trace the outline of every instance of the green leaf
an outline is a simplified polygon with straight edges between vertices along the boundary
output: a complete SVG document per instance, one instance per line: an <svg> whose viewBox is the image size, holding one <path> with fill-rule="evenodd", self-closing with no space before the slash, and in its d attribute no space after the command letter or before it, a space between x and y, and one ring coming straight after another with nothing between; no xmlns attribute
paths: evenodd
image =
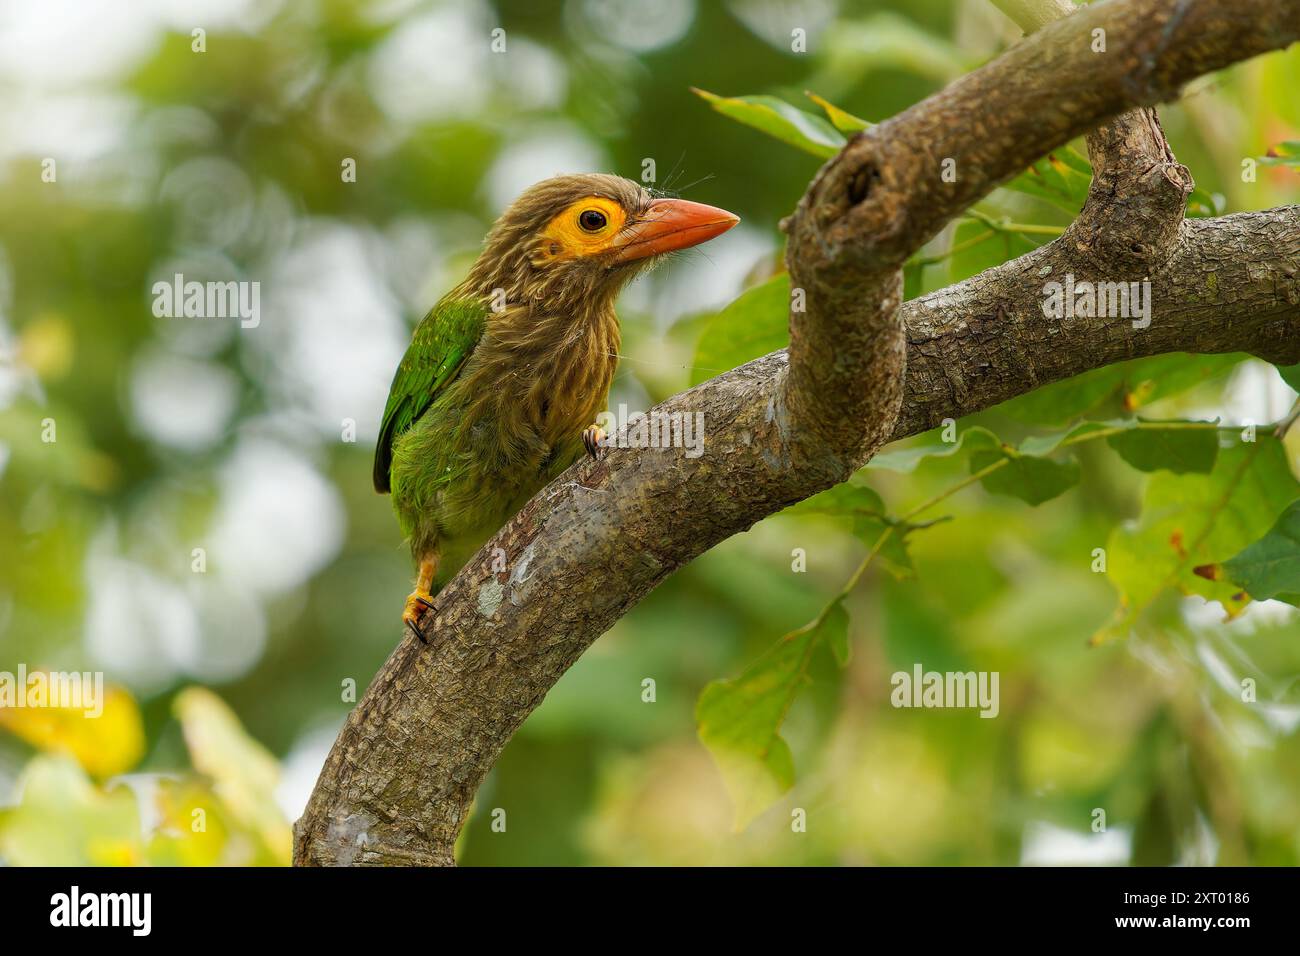
<svg viewBox="0 0 1300 956"><path fill-rule="evenodd" d="M1196 186L1188 197L1186 208L1186 214L1190 217L1213 217L1221 214L1226 207L1226 198L1221 194L1213 193Z"/></svg>
<svg viewBox="0 0 1300 956"><path fill-rule="evenodd" d="M1045 436L1031 436L1021 441L1018 450L1023 454L1041 456L1050 454L1067 442L1078 440L1091 433L1104 430L1133 427L1136 423L1130 420L1115 420L1085 422L1067 431Z"/></svg>
<svg viewBox="0 0 1300 956"><path fill-rule="evenodd" d="M869 121L856 116L834 105L816 94L805 90L805 95L824 110L833 126L841 132L848 134L854 134L872 125Z"/></svg>
<svg viewBox="0 0 1300 956"><path fill-rule="evenodd" d="M1229 579L1242 587L1255 600L1277 599L1300 607L1300 499L1291 503L1267 533L1222 565L1223 572Z"/></svg>
<svg viewBox="0 0 1300 956"><path fill-rule="evenodd" d="M1123 383L1123 373L1120 366L1110 366L1060 381L1050 383L1000 405L998 409L1012 418L1027 424L1040 425L1061 425L1097 408L1108 398L1115 395Z"/></svg>
<svg viewBox="0 0 1300 956"><path fill-rule="evenodd" d="M875 13L858 20L841 18L825 37L826 59L823 75L833 82L850 85L870 72L885 70L903 70L944 83L965 73L976 65L965 52L945 39L919 26L911 19L891 11Z"/></svg>
<svg viewBox="0 0 1300 956"><path fill-rule="evenodd" d="M949 284L958 282L1001 264L1008 259L1008 250L1005 234L1001 234L984 223L974 219L961 219L953 230L948 253L947 272Z"/></svg>
<svg viewBox="0 0 1300 956"><path fill-rule="evenodd" d="M876 492L855 477L785 509L784 514L818 514L852 518L853 533L869 548L873 548L888 528L890 532L876 557L896 579L901 580L914 576L915 571L906 543L907 535L916 528L888 516L885 505Z"/></svg>
<svg viewBox="0 0 1300 956"><path fill-rule="evenodd" d="M1072 146L1065 146L1048 157L1056 160L1058 164L1068 167L1071 172L1082 175L1091 180L1092 170L1089 159L1085 154L1080 152Z"/></svg>
<svg viewBox="0 0 1300 956"><path fill-rule="evenodd" d="M1147 472L1167 470L1177 474L1212 472L1219 448L1219 437L1216 430L1209 428L1142 427L1153 423L1137 422L1132 428L1107 438L1107 442L1128 463L1139 470Z"/></svg>
<svg viewBox="0 0 1300 956"><path fill-rule="evenodd" d="M1277 366L1277 370L1287 385L1291 387L1294 391L1300 392L1300 363L1289 367Z"/></svg>
<svg viewBox="0 0 1300 956"><path fill-rule="evenodd" d="M75 761L66 756L36 755L26 764L14 790L21 795L17 805L0 817L0 854L10 866L129 866L143 863L144 849L139 809L134 793L126 785L104 789L95 785Z"/></svg>
<svg viewBox="0 0 1300 956"><path fill-rule="evenodd" d="M1087 159L1068 146L1035 162L1024 172L1004 184L1003 188L1044 199L1072 214L1077 214L1087 197L1092 177L1092 171Z"/></svg>
<svg viewBox="0 0 1300 956"><path fill-rule="evenodd" d="M866 513L882 518L887 512L882 500L874 490L851 479L810 497L787 508L784 513L791 514L809 514L854 515Z"/></svg>
<svg viewBox="0 0 1300 956"><path fill-rule="evenodd" d="M1058 496L1080 481L1080 468L1076 461L1057 462L1048 458L1022 454L1005 446L1000 449L979 451L971 456L970 467L972 475L1005 459L1006 464L982 478L981 483L988 491L1019 498L1031 505L1038 505Z"/></svg>
<svg viewBox="0 0 1300 956"><path fill-rule="evenodd" d="M821 639L825 641L839 667L847 666L851 658L851 646L849 642L848 626L849 622L848 615L839 599L831 605L819 630Z"/></svg>
<svg viewBox="0 0 1300 956"><path fill-rule="evenodd" d="M1182 428L1189 422L1149 422L1132 419L1116 419L1103 421L1087 421L1060 433L1026 437L1015 450L1005 446L991 431L975 425L964 430L959 442L921 444L876 456L866 467L909 473L927 458L953 457L963 449L972 452L971 473L1007 458L1012 461L983 481L988 490L1011 494L1036 504L1055 496L1078 481L1077 468L1072 464L1041 463L1034 459L1044 459L1065 445L1078 443L1091 433L1121 431L1106 438L1126 460L1142 470L1210 471L1219 446L1217 432L1214 428Z"/></svg>
<svg viewBox="0 0 1300 956"><path fill-rule="evenodd" d="M786 346L789 340L790 287L788 274L783 273L747 290L715 315L703 322L703 331L697 343L691 385L696 384Z"/></svg>
<svg viewBox="0 0 1300 956"><path fill-rule="evenodd" d="M808 663L818 643L824 641L841 664L848 658L848 616L838 599L817 620L785 636L735 679L715 681L706 686L698 701L695 713L698 735L718 765L734 805L736 829L740 831L790 789L794 781L793 757L780 731L792 701L807 680Z"/></svg>
<svg viewBox="0 0 1300 956"><path fill-rule="evenodd" d="M1208 382L1224 377L1249 356L1239 353L1196 355L1185 353L1171 353L1124 363L1120 397L1125 410L1132 412L1166 398L1183 393Z"/></svg>
<svg viewBox="0 0 1300 956"><path fill-rule="evenodd" d="M1265 157L1259 157L1259 162L1268 165L1282 165L1300 168L1300 141L1285 141L1270 148Z"/></svg>
<svg viewBox="0 0 1300 956"><path fill-rule="evenodd" d="M1277 519L1285 503L1300 495L1300 485L1292 474L1282 444L1270 436L1260 435L1255 442L1238 442L1220 450L1213 471L1208 474L1176 474L1166 471L1155 472L1147 481L1141 518L1114 529L1107 544L1107 577L1121 594L1121 609L1116 621L1097 637L1128 633L1144 608L1169 587L1220 602L1231 616L1239 613L1248 601L1238 586L1206 574L1206 569L1236 554L1263 535Z"/></svg>
<svg viewBox="0 0 1300 956"><path fill-rule="evenodd" d="M981 426L971 426L963 429L956 442L930 442L876 455L867 463L866 468L907 473L914 472L921 462L929 458L940 458L952 456L963 450L970 451L978 449L1001 447L1001 443L995 434Z"/></svg>
<svg viewBox="0 0 1300 956"><path fill-rule="evenodd" d="M831 123L819 116L801 110L775 97L764 95L724 97L696 88L691 90L709 103L714 110L790 145L823 159L832 157L844 146L846 139Z"/></svg>
<svg viewBox="0 0 1300 956"><path fill-rule="evenodd" d="M915 576L915 568L907 547L907 537L917 526L905 524L893 519L884 519L866 515L857 515L853 523L853 533L869 548L875 548L886 531L890 531L876 555L876 560L897 580L904 580Z"/></svg>
<svg viewBox="0 0 1300 956"><path fill-rule="evenodd" d="M1021 422L1040 425L1060 425L1086 414L1132 412L1155 401L1176 395L1226 374L1247 356L1237 353L1218 355L1197 355L1175 353L1135 360L1095 370L1063 381L1052 383L998 406L999 410Z"/></svg>

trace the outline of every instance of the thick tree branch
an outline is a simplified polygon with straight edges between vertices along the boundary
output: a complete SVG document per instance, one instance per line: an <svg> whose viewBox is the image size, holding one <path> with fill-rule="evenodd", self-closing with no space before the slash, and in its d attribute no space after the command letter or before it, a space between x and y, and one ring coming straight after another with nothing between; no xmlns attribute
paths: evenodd
<svg viewBox="0 0 1300 956"><path fill-rule="evenodd" d="M792 314L790 351L767 356L667 400L660 409L704 413L707 453L692 460L677 450L620 450L570 470L531 501L440 594L435 643L427 649L408 639L398 647L347 721L296 831L295 860L301 864L453 863L452 847L477 787L514 731L589 644L676 568L773 512L842 480L884 440L899 439L1054 381L1119 360L1171 351L1241 351L1300 360L1300 212L1293 208L1182 223L1177 215L1187 186L1154 123L1128 114L1089 142L1097 174L1087 209L1061 240L953 287L898 307L897 268L945 222L1034 159L1132 105L1152 103L1195 75L1293 40L1300 31L1300 0L1136 0L1095 5L1030 37L989 65L860 137L821 170L789 223L791 277L807 294L807 311ZM1150 276L1154 316L1144 330L1127 319L1050 319L1042 310L1044 282L1067 272L1112 281ZM1088 42L1097 26L1107 30L1109 54L1093 55ZM957 160L957 182L945 182L939 173L944 157ZM494 574L490 557L499 548L507 555L508 571Z"/></svg>
<svg viewBox="0 0 1300 956"><path fill-rule="evenodd" d="M1024 256L951 287L908 302L903 309L908 335L906 398L891 440L902 439L936 426L945 418L967 415L1060 380L1129 359L1180 351L1199 353L1246 352L1288 365L1300 360L1300 207L1292 206L1213 219L1186 220L1169 262L1151 277L1152 323L1143 330L1124 318L1051 319L1042 310L1044 282L1072 271L1079 281L1101 278L1117 281L1121 276L1098 271L1090 256L1075 256L1065 237Z"/></svg>
<svg viewBox="0 0 1300 956"><path fill-rule="evenodd" d="M1045 27L986 66L959 79L938 94L860 134L822 168L784 227L790 236L786 257L794 287L802 292L807 311L792 311L789 384L780 391L781 406L789 410L787 451L793 461L836 457L843 475L869 456L888 435L900 401L904 349L897 309L901 295L900 266L952 218L1045 153L1132 106L1146 106L1173 95L1182 84L1201 74L1300 38L1300 5L1290 0L1135 0L1094 4ZM1112 180L1098 185L1109 189L1143 153L1143 123L1127 117L1111 137ZM1163 163L1154 175L1173 175Z"/></svg>
<svg viewBox="0 0 1300 956"><path fill-rule="evenodd" d="M790 242L808 244L809 265L830 257L844 276L898 266L954 216L1049 150L1087 132L1129 107L1150 105L1175 95L1179 87L1195 77L1300 38L1300 6L1289 0L1140 0L1112 2L1094 4L1038 31L984 67L960 78L936 95L862 133L825 166L800 205ZM950 183L938 174L945 159L953 160L957 177ZM1104 31L1106 52L1095 54L1091 46L1095 29Z"/></svg>
<svg viewBox="0 0 1300 956"><path fill-rule="evenodd" d="M1163 264L1171 252L1182 223L1187 196L1195 186L1189 171L1175 160L1153 108L1139 108L1122 113L1087 135L1088 151L1094 174L1087 202L1064 240L1079 256L1088 256L1097 264L1112 268L1124 263L1130 271L1147 272ZM995 4L1029 33L1076 10L1072 0L994 0Z"/></svg>

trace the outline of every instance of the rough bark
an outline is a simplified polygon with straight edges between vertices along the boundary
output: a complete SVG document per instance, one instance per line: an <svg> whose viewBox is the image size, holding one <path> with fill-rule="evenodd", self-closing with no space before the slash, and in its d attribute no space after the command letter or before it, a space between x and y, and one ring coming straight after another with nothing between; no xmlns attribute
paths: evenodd
<svg viewBox="0 0 1300 956"><path fill-rule="evenodd" d="M1070 256L1064 238L954 286L908 302L903 309L909 335L905 400L891 440L899 440L938 425L946 417L956 418L997 404L1050 383L1125 360L1170 352L1218 353L1243 351L1284 365L1300 362L1300 207L1281 208L1185 222L1168 265L1151 275L1154 318L1149 329L1137 329L1126 319L1050 320L1041 311L1043 283L1072 270L1079 280L1098 275Z"/></svg>
<svg viewBox="0 0 1300 956"><path fill-rule="evenodd" d="M1131 107L1154 103L1196 75L1292 41L1300 31L1300 0L1137 0L1094 5L1039 31L987 66L853 141L820 171L787 225L791 279L806 292L806 311L791 315L791 345L671 398L659 410L704 413L707 453L692 460L678 450L620 450L574 467L530 502L440 594L435 642L427 649L408 638L396 649L346 723L295 833L298 864L452 864L454 843L477 787L514 731L590 644L676 568L762 518L844 479L885 441L900 439L1064 378L1121 360L1173 351L1245 351L1286 362L1300 360L1300 211L1293 207L1184 223L1181 208L1191 180L1172 157L1151 111L1131 110L1089 137L1096 178L1087 206L1064 237L1026 256L900 307L898 267L946 222L1039 156ZM1151 278L1154 321L1142 330L1127 319L1050 319L1042 311L1043 284L1065 273L1108 281ZM1110 54L1092 54L1089 43L1094 28L1106 29ZM945 183L939 173L944 158L957 160L957 183ZM506 555L507 571L492 572L496 548Z"/></svg>

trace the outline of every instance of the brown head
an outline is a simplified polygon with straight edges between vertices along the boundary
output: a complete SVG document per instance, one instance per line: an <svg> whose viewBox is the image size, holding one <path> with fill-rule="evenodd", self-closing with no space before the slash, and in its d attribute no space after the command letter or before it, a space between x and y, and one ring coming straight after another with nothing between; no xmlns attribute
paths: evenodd
<svg viewBox="0 0 1300 956"><path fill-rule="evenodd" d="M562 175L532 185L505 211L489 232L483 251L466 282L479 295L491 296L494 289L502 289L510 305L543 305L552 310L579 303L585 308L608 307L626 282L664 254L697 245L732 228L740 219L726 210L680 199L657 197L633 181L612 174Z"/></svg>

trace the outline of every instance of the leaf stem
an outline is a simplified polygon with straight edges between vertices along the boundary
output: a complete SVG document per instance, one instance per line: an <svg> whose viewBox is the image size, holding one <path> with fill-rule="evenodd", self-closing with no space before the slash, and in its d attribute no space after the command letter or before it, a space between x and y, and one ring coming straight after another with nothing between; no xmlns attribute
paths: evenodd
<svg viewBox="0 0 1300 956"><path fill-rule="evenodd" d="M956 254L971 248L998 234L995 229L989 229L976 236L951 245L946 252L937 255L915 259L910 264L922 268L941 263Z"/></svg>
<svg viewBox="0 0 1300 956"><path fill-rule="evenodd" d="M991 229L1003 233L1019 233L1029 235L1046 235L1055 237L1064 234L1065 227L1048 225L1019 223L1012 222L1006 217L996 218L973 208L966 210L965 218L979 222Z"/></svg>
<svg viewBox="0 0 1300 956"><path fill-rule="evenodd" d="M895 523L887 527L851 576L832 604L849 596L898 525L908 525L916 517L965 488L983 479L1008 464L1012 460L1009 455L974 472L908 511ZM1067 438L1060 442L1053 451L1137 429L1156 430L1235 430L1237 426L1227 426L1214 422L1139 422L1130 426L1104 428ZM815 620L818 624L829 610L829 604Z"/></svg>

